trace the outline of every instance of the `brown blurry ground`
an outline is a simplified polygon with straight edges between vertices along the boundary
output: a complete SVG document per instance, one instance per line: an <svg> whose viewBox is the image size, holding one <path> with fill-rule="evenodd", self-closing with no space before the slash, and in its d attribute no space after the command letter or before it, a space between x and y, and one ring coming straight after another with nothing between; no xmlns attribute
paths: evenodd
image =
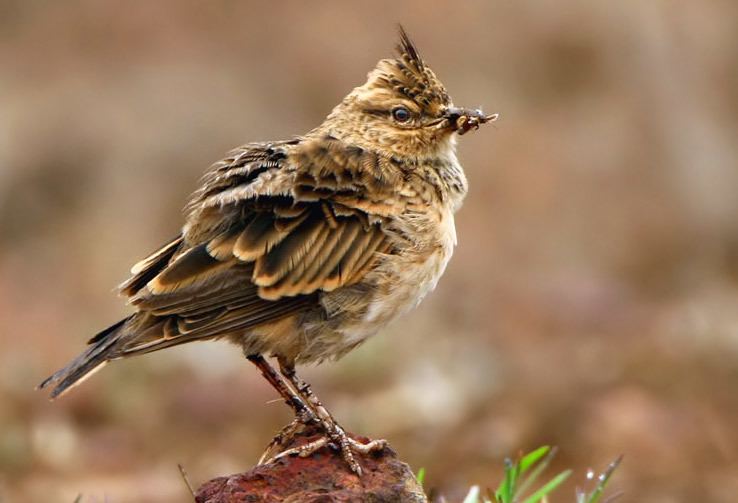
<svg viewBox="0 0 738 503"><path fill-rule="evenodd" d="M553 501L573 501L573 486L622 452L626 456L612 486L626 491L622 501L735 501L738 483L738 3L731 1L560 1L372 2L121 2L0 1L0 501L63 501L162 502L186 500L175 463L183 463L194 483L247 468L290 413L236 349L217 343L197 344L111 365L69 396L51 404L33 385L81 350L86 337L129 312L112 291L132 263L171 237L181 224L180 209L204 169L230 148L243 142L287 137L309 130L395 46L397 22L403 22L458 104L502 113L500 122L461 139L460 152L472 189L457 221L460 246L436 292L419 308L338 363L305 370L305 375L350 431L388 439L408 463L427 469L427 482L455 500L472 484L497 485L504 456L546 443L560 446L556 468L573 467L573 480Z"/></svg>

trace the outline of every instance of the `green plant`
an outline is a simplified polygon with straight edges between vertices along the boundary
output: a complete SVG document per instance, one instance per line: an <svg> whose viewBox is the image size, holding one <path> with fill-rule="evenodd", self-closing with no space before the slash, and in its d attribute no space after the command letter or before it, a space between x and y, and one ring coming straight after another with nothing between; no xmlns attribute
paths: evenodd
<svg viewBox="0 0 738 503"><path fill-rule="evenodd" d="M531 452L521 456L515 461L508 458L505 462L504 476L496 491L487 490L486 495L482 496L479 486L473 486L462 503L544 503L548 501L548 496L562 484L571 474L572 470L566 470L558 474L535 490L532 490L541 475L546 469L557 452L548 446L543 446ZM577 488L576 497L576 503L598 503L603 495L605 487L621 460L622 456L611 463L605 471L597 477L597 484L591 492ZM594 472L590 470L587 476L589 480L594 479Z"/></svg>
<svg viewBox="0 0 738 503"><path fill-rule="evenodd" d="M621 455L608 465L605 471L598 476L597 477L597 484L590 494L585 491L577 488L576 497L576 503L598 503L603 495L606 486L612 475L622 460L622 455ZM587 474L587 479L590 480L595 479L593 470L589 470ZM613 500L620 495L619 494L610 497L604 502Z"/></svg>
<svg viewBox="0 0 738 503"><path fill-rule="evenodd" d="M426 471L424 467L421 467L418 472L416 476L416 478L418 482L421 486L422 488L425 479Z"/></svg>

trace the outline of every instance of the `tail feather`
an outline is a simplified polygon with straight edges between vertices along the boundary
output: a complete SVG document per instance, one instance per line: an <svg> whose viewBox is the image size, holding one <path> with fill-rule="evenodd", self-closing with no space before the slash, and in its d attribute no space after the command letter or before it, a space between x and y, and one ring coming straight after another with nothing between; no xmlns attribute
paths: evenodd
<svg viewBox="0 0 738 503"><path fill-rule="evenodd" d="M49 377L39 385L37 389L43 389L53 384L56 385L49 396L53 399L57 397L91 375L94 371L98 370L111 359L115 358L114 349L122 333L122 328L130 318L126 318L109 327L90 339L90 347L66 366Z"/></svg>

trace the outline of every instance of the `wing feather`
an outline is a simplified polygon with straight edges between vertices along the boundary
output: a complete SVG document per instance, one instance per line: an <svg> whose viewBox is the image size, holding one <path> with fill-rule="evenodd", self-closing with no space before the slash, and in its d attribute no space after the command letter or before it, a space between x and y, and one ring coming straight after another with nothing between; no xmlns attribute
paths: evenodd
<svg viewBox="0 0 738 503"><path fill-rule="evenodd" d="M268 286L272 285L298 268L300 263L309 252L318 238L323 228L328 226L318 211L312 211L309 217L299 226L282 239L278 245L257 258L254 270L254 282L260 286Z"/></svg>
<svg viewBox="0 0 738 503"><path fill-rule="evenodd" d="M325 148L312 146L290 157L285 146L251 146L258 151L239 151L227 162L218 163L205 178L205 184L193 197L188 206L188 220L185 233L139 263L133 271L134 275L122 288L138 311L132 337L127 337L120 354L147 352L197 339L213 338L244 330L319 306L320 293L359 282L371 270L380 254L390 252L389 239L382 227L390 195L386 194L374 202L357 198L357 185L381 187L384 180L353 170L379 165L379 161L357 148L343 150L333 141ZM371 214L371 207L381 208L380 214ZM286 192L282 184L296 189ZM234 194L244 194L239 200Z"/></svg>
<svg viewBox="0 0 738 503"><path fill-rule="evenodd" d="M335 314L349 301L336 292L330 298L322 293L363 281L381 255L393 252L384 227L391 216L403 211L393 190L403 175L392 160L344 143L330 136L244 146L230 153L228 157L211 168L186 206L186 223L181 234L135 265L130 279L119 287L137 312L92 338L90 349L42 384L58 383L52 395L56 396L109 360L149 352L193 341L228 336L243 337L256 327L313 310L321 310L327 317Z"/></svg>
<svg viewBox="0 0 738 503"><path fill-rule="evenodd" d="M166 293L181 289L195 282L204 282L229 264L213 257L208 253L206 243L192 248L183 253L167 266L147 284L147 288L154 293Z"/></svg>
<svg viewBox="0 0 738 503"><path fill-rule="evenodd" d="M146 258L135 264L131 269L132 277L119 286L119 291L129 296L133 295L147 284L168 263L175 254L182 243L183 239L181 235L166 244Z"/></svg>

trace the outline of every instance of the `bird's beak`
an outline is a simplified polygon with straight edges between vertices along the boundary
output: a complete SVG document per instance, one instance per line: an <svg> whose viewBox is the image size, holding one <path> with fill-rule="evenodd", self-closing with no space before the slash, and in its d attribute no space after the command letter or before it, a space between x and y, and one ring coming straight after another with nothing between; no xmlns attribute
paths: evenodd
<svg viewBox="0 0 738 503"><path fill-rule="evenodd" d="M486 115L481 109L470 109L455 107L448 107L444 115L446 125L461 136L472 129L478 129L480 125L487 123L497 121L499 114Z"/></svg>

